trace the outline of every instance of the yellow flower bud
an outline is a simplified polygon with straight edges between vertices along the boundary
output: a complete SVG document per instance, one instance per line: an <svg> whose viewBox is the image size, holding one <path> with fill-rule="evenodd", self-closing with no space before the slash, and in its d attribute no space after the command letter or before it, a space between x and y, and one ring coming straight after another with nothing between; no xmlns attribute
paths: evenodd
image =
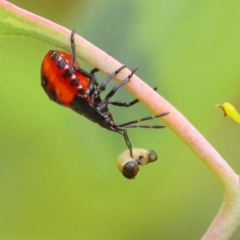
<svg viewBox="0 0 240 240"><path fill-rule="evenodd" d="M221 105L222 104L217 104L215 107L221 108L224 112L224 115L225 117L228 116L235 120L236 122L240 123L240 116L238 112L237 111L234 106L227 102L225 103Z"/></svg>

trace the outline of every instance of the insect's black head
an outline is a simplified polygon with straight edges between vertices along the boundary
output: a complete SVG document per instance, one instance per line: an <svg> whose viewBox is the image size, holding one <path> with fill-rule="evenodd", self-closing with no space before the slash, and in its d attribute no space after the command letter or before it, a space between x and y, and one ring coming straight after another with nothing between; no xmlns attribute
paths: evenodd
<svg viewBox="0 0 240 240"><path fill-rule="evenodd" d="M157 154L152 150L149 150L148 157L148 163L155 162L158 158Z"/></svg>
<svg viewBox="0 0 240 240"><path fill-rule="evenodd" d="M137 174L139 170L139 168L137 162L133 161L129 161L131 162L128 162L123 166L122 173L126 178L130 179L134 179Z"/></svg>

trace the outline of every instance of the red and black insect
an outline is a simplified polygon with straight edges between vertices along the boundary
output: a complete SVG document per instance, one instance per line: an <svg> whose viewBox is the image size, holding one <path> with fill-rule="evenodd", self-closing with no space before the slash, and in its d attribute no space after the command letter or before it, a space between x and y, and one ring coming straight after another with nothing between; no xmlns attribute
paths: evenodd
<svg viewBox="0 0 240 240"><path fill-rule="evenodd" d="M51 100L63 106L68 107L92 121L99 124L100 126L109 130L123 135L126 143L130 152L130 156L133 157L131 144L128 137L126 128L134 128L138 127L145 128L162 128L166 126L137 126L132 124L143 121L164 116L168 114L168 111L157 115L139 119L122 124L116 124L108 108L109 103L110 104L121 107L129 107L137 103L139 100L135 99L129 103L110 100L120 87L129 82L133 74L137 71L136 67L127 78L117 85L102 99L101 94L105 89L107 84L126 66L124 65L118 69L105 79L102 83L99 84L94 74L99 71L97 68L93 69L90 73L82 69L76 59L76 55L74 39L75 30L73 30L70 39L71 43L72 55L58 50L50 50L44 58L41 67L41 85Z"/></svg>

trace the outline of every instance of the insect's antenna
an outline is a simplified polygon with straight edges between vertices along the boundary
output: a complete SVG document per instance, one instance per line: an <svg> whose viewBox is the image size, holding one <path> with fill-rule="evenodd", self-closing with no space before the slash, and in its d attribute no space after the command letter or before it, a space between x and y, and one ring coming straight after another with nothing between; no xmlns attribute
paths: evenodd
<svg viewBox="0 0 240 240"><path fill-rule="evenodd" d="M151 116L143 118L136 120L131 121L123 124L117 125L120 127L130 128L133 128L135 125L132 125L132 127L131 127L131 123L132 124L145 121L157 118L162 117L168 114L169 114L169 112L165 112L154 116ZM141 127L147 127L145 126L138 126ZM156 125L154 128L158 128ZM150 128L149 126L146 128ZM159 126L160 128L163 126Z"/></svg>

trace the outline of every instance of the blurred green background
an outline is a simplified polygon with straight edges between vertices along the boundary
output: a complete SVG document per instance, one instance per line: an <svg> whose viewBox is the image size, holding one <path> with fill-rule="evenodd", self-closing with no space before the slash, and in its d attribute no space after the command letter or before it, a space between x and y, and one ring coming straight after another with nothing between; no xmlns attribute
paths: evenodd
<svg viewBox="0 0 240 240"><path fill-rule="evenodd" d="M50 102L40 86L40 68L42 60L47 51L56 47L32 39L24 38L8 38L0 37L1 82L0 109L0 240L38 240L113 239L117 240L144 239L200 239L218 211L222 197L222 190L217 180L200 160L168 129L160 130L129 130L129 136L133 146L154 149L158 154L159 160L155 163L143 168L135 180L128 180L122 177L116 166L117 156L126 149L123 138L119 135L103 129L72 111ZM229 118L223 118L222 110L214 109L214 105L228 101L240 109L240 2L236 0L231 2L202 0L148 1L124 0L80 1L74 0L42 1L15 0L10 2L71 29L75 28L77 33L105 51L130 68L139 67L137 74L151 86L158 86L158 91L186 116L213 145L238 173L240 168L239 154L240 129L238 124ZM151 114L143 105L139 105L128 109L112 107L111 109L117 124ZM130 94L123 90L116 95L116 99L132 100ZM231 239L239 239L240 230L237 230ZM83 64L88 71L94 67ZM100 80L105 77L99 74Z"/></svg>

